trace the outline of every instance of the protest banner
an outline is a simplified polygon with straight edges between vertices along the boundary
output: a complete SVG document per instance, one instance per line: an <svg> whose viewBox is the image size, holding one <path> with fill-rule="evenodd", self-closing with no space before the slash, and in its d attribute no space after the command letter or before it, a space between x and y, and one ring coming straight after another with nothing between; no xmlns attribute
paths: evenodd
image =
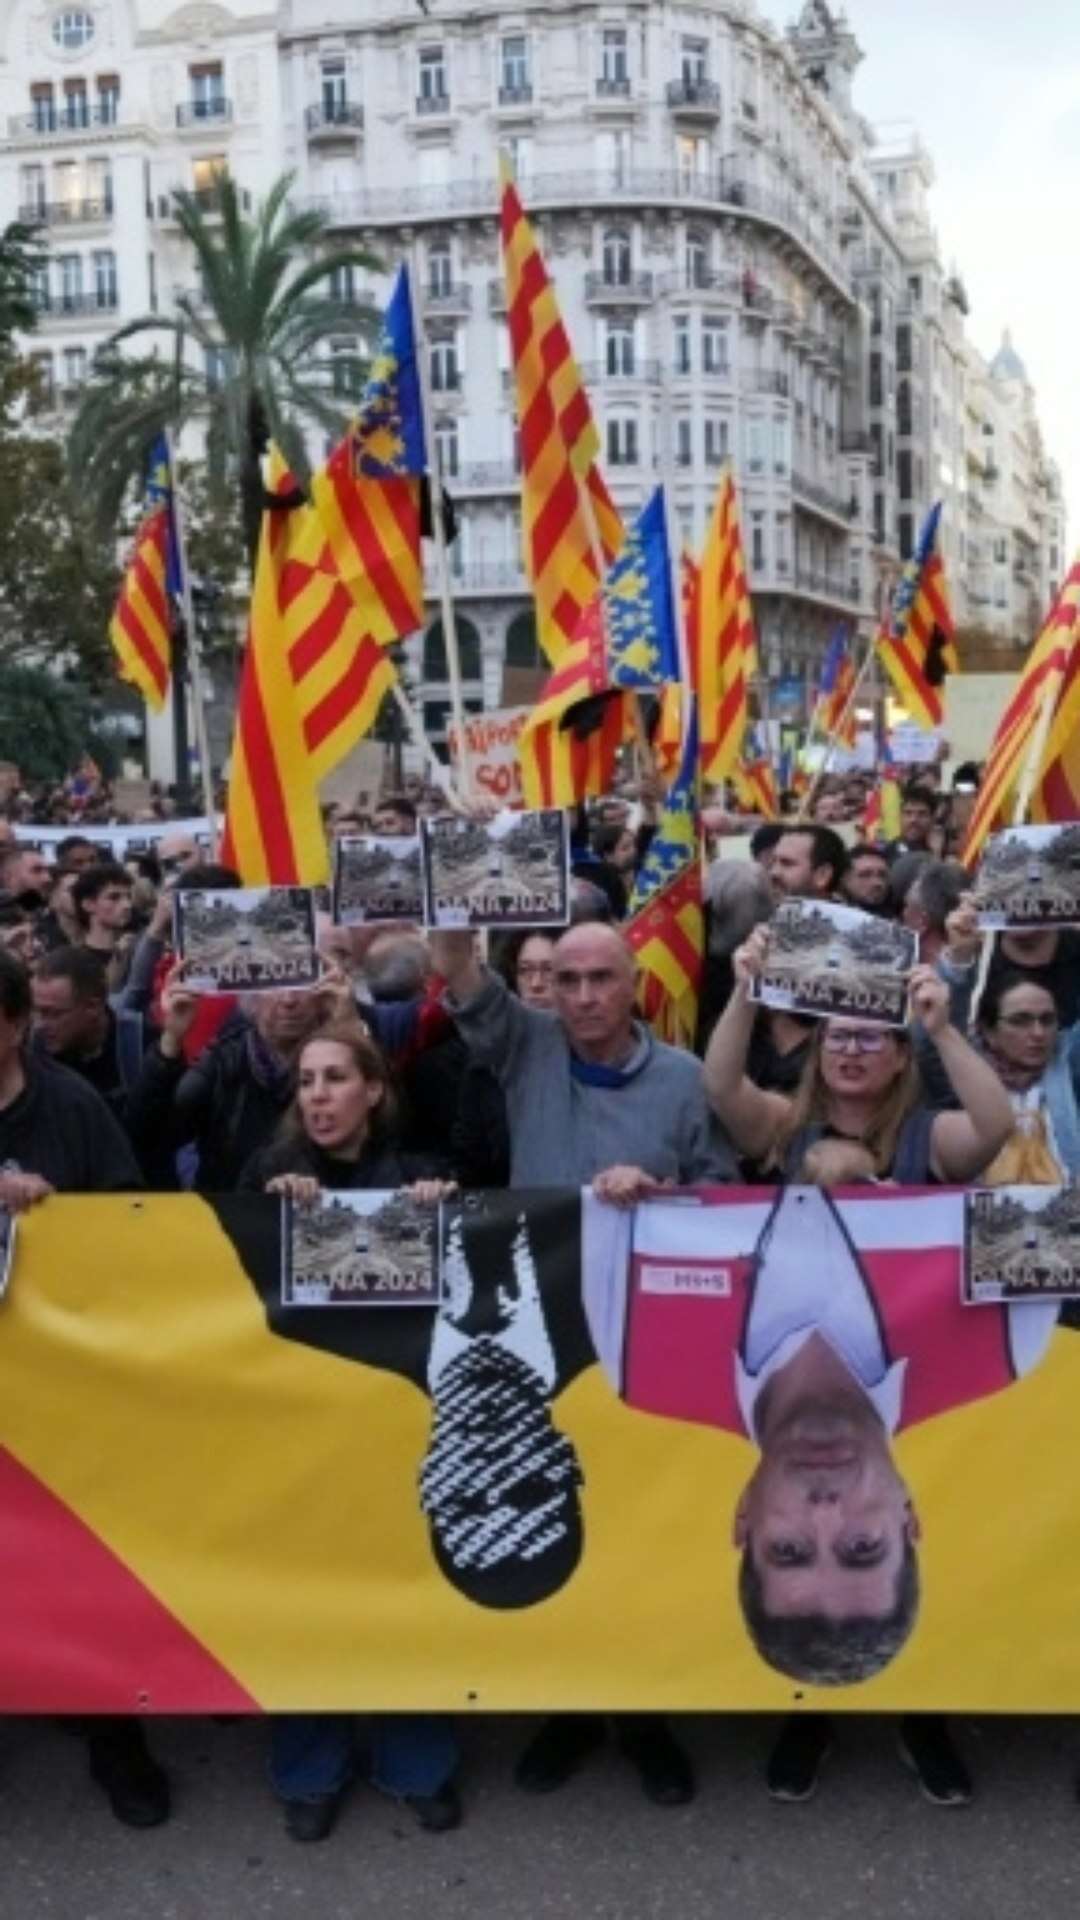
<svg viewBox="0 0 1080 1920"><path fill-rule="evenodd" d="M988 1301L1044 1299L1080 1300L1080 1188L1011 1186L968 1195L968 1259L966 1264L964 1298L970 1305Z"/></svg>
<svg viewBox="0 0 1080 1920"><path fill-rule="evenodd" d="M319 978L320 964L316 946L315 903L312 890L301 887L267 887L229 890L197 889L175 893L173 903L175 951L184 965L186 983L199 988L244 992L301 987L314 984Z"/></svg>
<svg viewBox="0 0 1080 1920"><path fill-rule="evenodd" d="M349 926L391 921L417 922L422 918L423 906L419 840L417 835L399 836L362 835L335 840L334 861L332 916L335 924Z"/></svg>
<svg viewBox="0 0 1080 1920"><path fill-rule="evenodd" d="M466 717L464 724L464 754L461 748L456 727L452 723L448 728L447 737L452 763L459 774L464 776L469 791L478 798L491 800L503 807L520 808L524 803L518 740L531 710L527 705L487 711Z"/></svg>
<svg viewBox="0 0 1080 1920"><path fill-rule="evenodd" d="M964 1194L863 1188L833 1197L791 1187L670 1196L626 1214L584 1202L573 1192L475 1194L446 1216L445 1302L389 1311L283 1304L279 1202L265 1196L54 1196L20 1220L11 1286L0 1312L0 1708L6 1712L233 1712L305 1710L783 1710L1075 1712L1080 1708L1080 1649L1066 1598L1080 1557L1072 1472L1080 1399L1080 1339L1044 1301L963 1306ZM843 1437L803 1434L813 1474L842 1473L857 1453L879 1488L883 1518L870 1566L838 1572L830 1678L795 1678L790 1668L825 1657L772 1631L771 1571L752 1580L774 1437L758 1433L759 1387L787 1325L768 1322L778 1297L860 1362L866 1407Z"/></svg>
<svg viewBox="0 0 1080 1920"><path fill-rule="evenodd" d="M905 927L861 910L818 900L790 899L783 901L769 924L768 952L763 971L752 983L751 998L766 1006L825 1017L840 1016L900 1026L906 1019L908 976L918 957L918 936Z"/></svg>
<svg viewBox="0 0 1080 1920"><path fill-rule="evenodd" d="M1080 925L1080 823L1072 822L1064 825L1030 826L1020 825L991 837L985 846L975 880L974 900L982 930L997 931Z"/></svg>
<svg viewBox="0 0 1080 1920"><path fill-rule="evenodd" d="M566 813L557 807L519 812L505 810L488 821L454 818L423 819L420 823L421 861L424 890L425 925L434 928L565 926L569 917L569 840Z"/></svg>

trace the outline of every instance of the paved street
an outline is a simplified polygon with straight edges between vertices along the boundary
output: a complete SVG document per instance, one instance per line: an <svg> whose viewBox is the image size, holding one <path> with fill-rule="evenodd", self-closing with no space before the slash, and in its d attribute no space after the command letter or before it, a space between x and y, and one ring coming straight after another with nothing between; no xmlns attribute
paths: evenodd
<svg viewBox="0 0 1080 1920"><path fill-rule="evenodd" d="M466 1727L468 1823L459 1834L436 1838L418 1832L410 1817L363 1789L352 1797L330 1842L304 1849L285 1839L263 1778L264 1729L254 1724L162 1723L154 1743L174 1775L176 1813L168 1829L141 1835L118 1828L86 1780L80 1743L46 1723L6 1723L0 1734L0 1797L5 1835L0 1860L0 1915L6 1920L328 1920L417 1916L417 1920L537 1920L566 1914L598 1920L713 1920L839 1920L854 1914L875 1920L1051 1920L1074 1913L1080 1884L1080 1808L1072 1799L1072 1773L1080 1755L1080 1730L1073 1721L961 1723L959 1734L980 1788L973 1808L948 1814L925 1805L898 1764L887 1723L846 1722L815 1802L803 1807L774 1808L758 1783L772 1722L727 1720L684 1726L701 1771L700 1797L689 1809L665 1813L643 1803L632 1779L614 1758L599 1759L571 1787L545 1801L528 1800L506 1784L524 1722L482 1722Z"/></svg>

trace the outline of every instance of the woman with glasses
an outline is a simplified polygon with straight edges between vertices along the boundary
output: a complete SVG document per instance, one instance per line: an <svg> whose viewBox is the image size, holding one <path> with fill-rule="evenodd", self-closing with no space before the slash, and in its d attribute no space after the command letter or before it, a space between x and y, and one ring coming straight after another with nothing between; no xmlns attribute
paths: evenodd
<svg viewBox="0 0 1080 1920"><path fill-rule="evenodd" d="M1000 974L989 982L980 1002L976 1024L979 1041L1007 1090L1013 1112L1013 1126L1008 1139L981 1176L983 1185L1054 1185L1078 1178L1080 1165L1080 1025L1061 1031L1054 999L1048 989L1016 971Z"/></svg>
<svg viewBox="0 0 1080 1920"><path fill-rule="evenodd" d="M836 1017L819 1021L804 1072L794 1095L762 1091L747 1076L746 1063L756 1009L749 997L751 983L766 967L768 928L757 928L734 956L735 988L710 1041L704 1064L706 1089L711 1104L741 1157L768 1177L798 1178L807 1152L823 1138L859 1142L870 1151L876 1177L907 1185L938 1181L961 1184L974 1179L1002 1147L1014 1124L1009 1098L996 1072L950 1023L948 988L929 967L916 967L910 980L911 1014L935 1046L960 1110L934 1113L924 1102L909 1032Z"/></svg>

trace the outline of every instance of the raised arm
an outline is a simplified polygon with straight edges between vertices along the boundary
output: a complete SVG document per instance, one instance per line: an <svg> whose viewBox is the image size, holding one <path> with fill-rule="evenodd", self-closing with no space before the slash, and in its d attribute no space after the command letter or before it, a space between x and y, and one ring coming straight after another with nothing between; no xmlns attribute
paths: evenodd
<svg viewBox="0 0 1080 1920"><path fill-rule="evenodd" d="M757 1161L765 1159L790 1109L786 1097L759 1089L747 1076L746 1065L756 1012L749 998L750 982L763 970L768 950L768 930L763 926L757 927L733 957L735 984L724 1010L714 1028L704 1060L705 1091L710 1104L741 1157Z"/></svg>
<svg viewBox="0 0 1080 1920"><path fill-rule="evenodd" d="M1015 1123L1009 1096L993 1067L980 1056L950 1019L948 988L929 966L915 968L910 983L912 1015L920 1021L935 1047L962 1110L937 1114L931 1130L931 1166L937 1179L961 1184L974 1179L1004 1145Z"/></svg>
<svg viewBox="0 0 1080 1920"><path fill-rule="evenodd" d="M428 937L435 971L443 976L446 986L445 1005L475 1061L489 1067L503 1083L512 1073L528 1029L536 1022L546 1022L549 1017L526 1009L498 975L479 964L473 936L468 931L434 933Z"/></svg>

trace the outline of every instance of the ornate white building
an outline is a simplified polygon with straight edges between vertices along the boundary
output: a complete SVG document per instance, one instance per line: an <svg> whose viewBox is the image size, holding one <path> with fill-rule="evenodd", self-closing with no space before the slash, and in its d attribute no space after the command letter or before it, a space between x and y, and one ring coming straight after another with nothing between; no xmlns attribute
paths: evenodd
<svg viewBox="0 0 1080 1920"><path fill-rule="evenodd" d="M41 328L33 342L61 409L75 394L95 347L124 320L167 306L193 278L170 214L170 188L207 188L226 167L254 203L283 168L294 171L296 198L326 209L335 237L363 240L388 269L369 289L380 300L403 249L414 253L424 291L439 446L461 525L453 562L469 703L499 703L505 666L536 662L532 617L521 567L513 407L497 228L497 153L508 152L553 274L601 428L608 481L627 513L667 477L685 537L700 540L723 463L735 461L764 661L773 680L806 677L838 621L873 622L881 586L937 489L947 493L950 558L960 578L985 537L973 524L967 456L977 396L990 395L1004 498L1023 502L1044 470L1023 370L969 378L961 315L925 215L926 156L892 166L854 113L851 82L861 56L845 20L815 0L783 37L745 0L520 0L516 6L372 0L352 10L320 0L282 0L275 13L244 0L167 8L158 0L89 0L75 7L17 0L7 17L0 78L0 221L24 210L46 221L53 254L41 285ZM414 646L431 728L446 717L445 661L433 604L432 627ZM1045 488L1035 564L1040 586L1053 571ZM1018 587L1019 535L1010 523L1009 578Z"/></svg>

